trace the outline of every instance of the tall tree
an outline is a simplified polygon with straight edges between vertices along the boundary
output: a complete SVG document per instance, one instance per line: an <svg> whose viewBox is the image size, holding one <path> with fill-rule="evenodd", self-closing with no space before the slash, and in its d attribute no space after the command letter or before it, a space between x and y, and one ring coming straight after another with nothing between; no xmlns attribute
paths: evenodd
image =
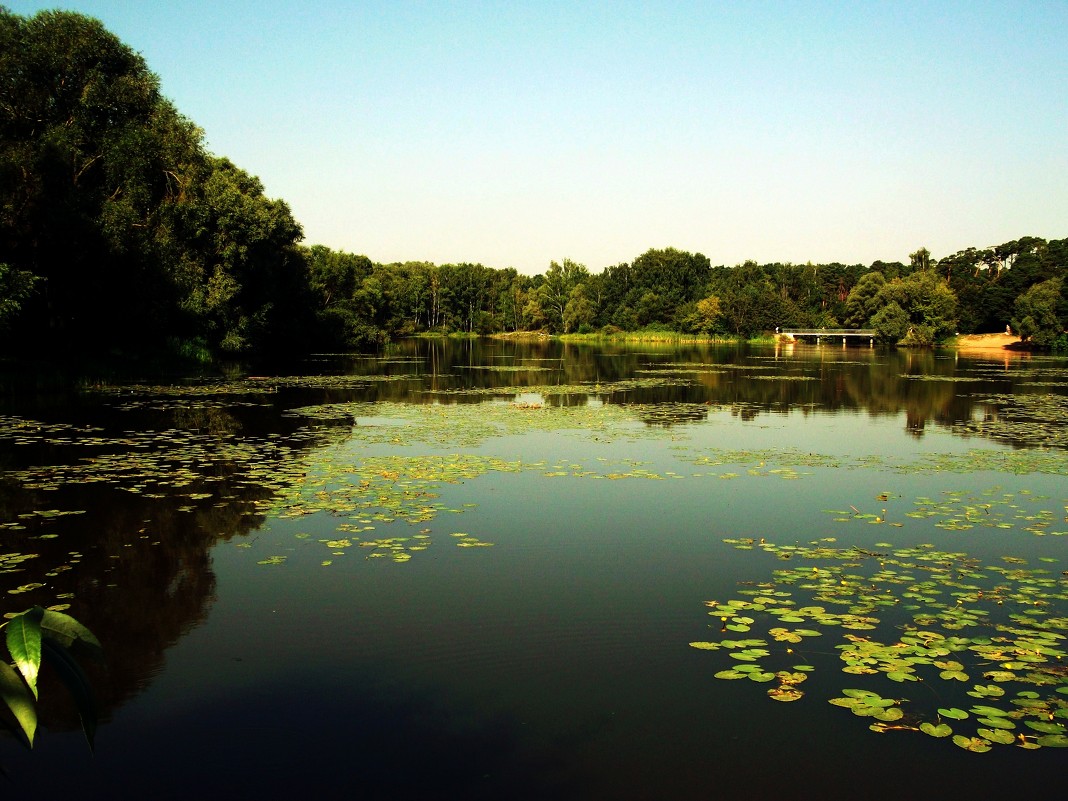
<svg viewBox="0 0 1068 801"><path fill-rule="evenodd" d="M564 258L562 263L552 262L544 277L544 282L539 290L540 309L545 315L552 330L558 332L566 332L565 312L572 295L572 291L590 276L586 266Z"/></svg>
<svg viewBox="0 0 1068 801"><path fill-rule="evenodd" d="M124 326L128 311L137 319L137 307L127 308L131 299L144 296L147 282L138 280L150 266L136 256L136 225L144 225L166 188L166 177L161 170L145 171L140 164L152 161L151 123L161 101L157 80L141 58L94 19L68 12L42 12L27 20L0 8L0 191L0 259L42 278L40 302L29 308L38 317L37 333L58 332L68 340L103 339Z"/></svg>

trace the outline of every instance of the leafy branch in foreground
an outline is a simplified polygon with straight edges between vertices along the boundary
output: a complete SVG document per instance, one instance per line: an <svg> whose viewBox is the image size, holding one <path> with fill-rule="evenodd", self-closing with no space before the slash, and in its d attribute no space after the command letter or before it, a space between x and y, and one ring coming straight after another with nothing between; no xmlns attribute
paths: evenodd
<svg viewBox="0 0 1068 801"><path fill-rule="evenodd" d="M42 661L50 665L69 690L77 707L85 736L92 750L97 720L95 699L88 679L71 651L78 650L102 661L104 652L97 638L83 625L69 615L36 606L15 616L4 624L6 647L15 665L0 660L0 696L15 718L17 728L4 716L4 721L29 748L33 747L37 726L38 676Z"/></svg>

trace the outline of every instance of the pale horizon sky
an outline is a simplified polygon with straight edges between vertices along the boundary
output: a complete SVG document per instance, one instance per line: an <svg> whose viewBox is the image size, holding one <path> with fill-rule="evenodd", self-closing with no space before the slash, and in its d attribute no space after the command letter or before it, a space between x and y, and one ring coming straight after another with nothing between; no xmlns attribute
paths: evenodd
<svg viewBox="0 0 1068 801"><path fill-rule="evenodd" d="M923 245L937 258L1030 235L1059 240L1068 234L1068 2L518 2L330 2L279 0L60 0L56 2L0 1L20 16L55 7L93 16L143 57L178 110L204 129L207 147L260 178L269 196L285 199L305 231L305 242L366 255L374 261L474 262L542 274L553 260L572 259L596 272L659 247L701 252L716 264L902 261Z"/></svg>

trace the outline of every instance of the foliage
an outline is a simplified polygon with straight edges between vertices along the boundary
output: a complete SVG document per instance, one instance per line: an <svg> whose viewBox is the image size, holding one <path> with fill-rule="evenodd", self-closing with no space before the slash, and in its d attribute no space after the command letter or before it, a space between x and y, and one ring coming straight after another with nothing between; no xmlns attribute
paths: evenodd
<svg viewBox="0 0 1068 801"><path fill-rule="evenodd" d="M724 651L734 662L713 675L718 679L779 683L765 692L774 700L788 703L804 696L801 686L816 667L803 663L805 655L818 656L807 641L839 632L834 650L849 681L909 683L923 681L931 687L934 701L900 696L885 697L872 689L847 688L827 702L871 721L871 731L916 731L937 739L952 737L954 745L975 752L988 752L996 745L1015 745L1027 749L1068 746L1068 729L1061 721L1068 716L1068 687L1065 683L1063 619L1034 599L1065 599L1062 582L1044 569L1027 569L1024 558L1002 557L1007 566L987 565L961 551L938 552L931 543L909 548L877 542L877 551L856 547L834 548L834 537L810 543L781 545L739 538L724 540L740 550L759 549L795 564L792 569L774 570L774 580L738 592L751 598L707 602L721 632L743 633L744 637L689 643L701 651ZM884 627L883 609L900 608L913 616L904 626ZM878 525L886 522L882 516L831 510L842 523L852 520ZM948 695L967 709L943 701Z"/></svg>
<svg viewBox="0 0 1068 801"><path fill-rule="evenodd" d="M871 317L869 323L876 332L876 339L885 344L894 343L903 339L908 332L908 315L896 302L890 301Z"/></svg>
<svg viewBox="0 0 1068 801"><path fill-rule="evenodd" d="M19 312L23 303L29 298L39 278L28 271L14 270L10 265L0 262L0 329L6 326Z"/></svg>
<svg viewBox="0 0 1068 801"><path fill-rule="evenodd" d="M654 249L598 272L565 258L534 277L478 264L374 263L368 256L299 245L303 232L284 201L266 197L261 182L227 159L206 152L202 131L159 94L159 82L141 57L95 20L72 12L49 11L25 18L0 9L0 213L0 326L10 326L9 341L50 354L84 350L160 350L240 357L375 346L392 337L427 332L479 334L527 330L568 333L577 331L663 329L706 335L759 336L782 326L875 326L886 343L931 344L957 333L1001 331L1012 317L1035 345L1053 348L1061 340L1068 302L1053 290L1068 272L1068 241L1026 237L986 248L969 248L938 260L924 247L909 254L908 263L875 261L872 265L772 263L713 267L706 256L672 248Z"/></svg>
<svg viewBox="0 0 1068 801"><path fill-rule="evenodd" d="M0 118L0 254L15 276L32 275L41 289L27 300L23 291L16 327L20 342L48 351L75 348L165 348L168 340L204 338L216 350L244 352L274 348L302 330L305 270L294 245L302 233L283 202L265 199L259 180L203 150L202 133L159 94L158 80L141 58L94 19L70 12L42 12L26 20L0 8L0 79L6 103Z"/></svg>
<svg viewBox="0 0 1068 801"><path fill-rule="evenodd" d="M880 309L877 300L879 293L886 284L886 280L882 272L874 271L864 274L850 291L846 303L845 325L849 327L864 327Z"/></svg>
<svg viewBox="0 0 1068 801"><path fill-rule="evenodd" d="M6 645L15 666L0 661L0 695L14 718L14 724L5 718L5 722L20 736L27 747L33 748L37 727L38 676L42 663L49 664L70 692L78 710L84 734L92 749L97 720L96 706L90 683L74 656L78 651L102 660L102 648L95 636L84 626L69 615L37 606L16 615L5 623Z"/></svg>
<svg viewBox="0 0 1068 801"><path fill-rule="evenodd" d="M1052 347L1059 337L1063 337L1065 330L1064 320L1058 312L1065 303L1063 292L1063 280L1059 277L1044 281L1031 287L1015 300L1012 328L1017 331L1021 338L1041 347Z"/></svg>
<svg viewBox="0 0 1068 801"><path fill-rule="evenodd" d="M570 315L568 315L568 306L572 303L574 290L588 278L589 274L585 266L565 258L562 263L552 262L544 277L544 281L538 289L539 305L551 330L555 332L567 333L575 329L580 322L587 322L590 310L588 301L581 295L576 299Z"/></svg>
<svg viewBox="0 0 1068 801"><path fill-rule="evenodd" d="M877 339L883 343L928 346L955 334L957 326L956 313L958 305L956 295L947 283L929 269L920 269L903 278L896 278L887 282L880 272L867 273L857 282L846 301L847 324L858 327L867 325L875 329ZM912 255L913 264L929 264L929 255L922 249Z"/></svg>

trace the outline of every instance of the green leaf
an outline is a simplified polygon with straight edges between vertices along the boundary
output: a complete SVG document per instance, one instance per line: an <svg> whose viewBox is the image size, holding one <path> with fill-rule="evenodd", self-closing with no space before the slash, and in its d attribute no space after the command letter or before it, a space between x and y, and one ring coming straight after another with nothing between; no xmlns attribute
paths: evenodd
<svg viewBox="0 0 1068 801"><path fill-rule="evenodd" d="M953 742L960 747L966 750L979 753L990 751L990 742L984 739L976 737L971 738L961 735L953 735Z"/></svg>
<svg viewBox="0 0 1068 801"><path fill-rule="evenodd" d="M97 723L97 709L94 695L87 677L81 668L66 649L56 643L46 639L42 645L49 662L69 690L79 712L83 729L91 751L94 746L94 739Z"/></svg>
<svg viewBox="0 0 1068 801"><path fill-rule="evenodd" d="M44 610L41 626L42 636L69 650L76 652L80 649L94 658L103 661L103 650L99 641L89 629L72 617L64 613L50 610Z"/></svg>
<svg viewBox="0 0 1068 801"><path fill-rule="evenodd" d="M953 670L945 670L940 672L940 678L947 680L967 681L970 678L967 674L961 671Z"/></svg>
<svg viewBox="0 0 1068 801"><path fill-rule="evenodd" d="M957 720L963 720L969 717L969 713L967 711L957 708L939 708L938 713L944 717Z"/></svg>
<svg viewBox="0 0 1068 801"><path fill-rule="evenodd" d="M897 682L912 681L918 681L918 678L910 672L902 671L890 671L885 675L890 679Z"/></svg>
<svg viewBox="0 0 1068 801"><path fill-rule="evenodd" d="M1063 725L1051 722L1041 721L1032 721L1028 720L1024 721L1025 725L1037 731L1048 734L1065 734L1065 728Z"/></svg>
<svg viewBox="0 0 1068 801"><path fill-rule="evenodd" d="M733 670L723 670L714 674L714 678L727 680L742 679L747 677L746 673Z"/></svg>
<svg viewBox="0 0 1068 801"><path fill-rule="evenodd" d="M993 717L1008 717L1008 712L1007 711L997 708L984 705L976 705L970 708L971 713L978 716Z"/></svg>
<svg viewBox="0 0 1068 801"><path fill-rule="evenodd" d="M925 722L920 725L920 731L933 737L941 738L949 736L953 733L950 726L943 723L936 725L929 722Z"/></svg>
<svg viewBox="0 0 1068 801"><path fill-rule="evenodd" d="M1015 742L1015 736L1007 731L1000 729L977 728L977 734L981 737L995 743L1008 745Z"/></svg>
<svg viewBox="0 0 1068 801"><path fill-rule="evenodd" d="M886 708L879 712L876 712L873 716L880 721L891 722L899 720L903 718L904 714L900 707L894 706L892 707Z"/></svg>
<svg viewBox="0 0 1068 801"><path fill-rule="evenodd" d="M9 621L6 628L6 643L9 651L35 698L37 697L37 678L41 661L41 622L44 610L40 607L35 607L18 615Z"/></svg>
<svg viewBox="0 0 1068 801"><path fill-rule="evenodd" d="M0 661L0 696L14 715L27 742L28 746L32 748L37 724L36 704L26 685L12 667L5 662Z"/></svg>
<svg viewBox="0 0 1068 801"><path fill-rule="evenodd" d="M853 698L872 698L870 697L879 698L878 694L874 692L866 690L849 688L851 689L842 689L843 695Z"/></svg>
<svg viewBox="0 0 1068 801"><path fill-rule="evenodd" d="M751 680L757 682L768 682L774 680L776 677L774 673L766 672L749 672L747 677Z"/></svg>
<svg viewBox="0 0 1068 801"><path fill-rule="evenodd" d="M988 727L998 729L1015 729L1015 724L1006 717L977 717L978 722L985 724Z"/></svg>
<svg viewBox="0 0 1068 801"><path fill-rule="evenodd" d="M1049 734L1037 738L1037 743L1042 746L1047 747L1068 747L1068 736L1061 734Z"/></svg>

